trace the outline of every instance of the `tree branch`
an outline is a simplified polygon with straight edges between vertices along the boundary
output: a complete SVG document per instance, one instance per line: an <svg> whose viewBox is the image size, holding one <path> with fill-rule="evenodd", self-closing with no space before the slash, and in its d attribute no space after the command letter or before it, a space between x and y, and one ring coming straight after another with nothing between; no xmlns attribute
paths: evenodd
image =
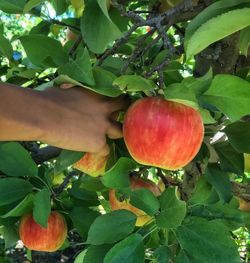
<svg viewBox="0 0 250 263"><path fill-rule="evenodd" d="M62 149L56 147L50 146L42 148L41 148L35 152L31 154L32 159L38 164L40 164L46 161L48 161L57 157L58 157L61 152Z"/></svg>

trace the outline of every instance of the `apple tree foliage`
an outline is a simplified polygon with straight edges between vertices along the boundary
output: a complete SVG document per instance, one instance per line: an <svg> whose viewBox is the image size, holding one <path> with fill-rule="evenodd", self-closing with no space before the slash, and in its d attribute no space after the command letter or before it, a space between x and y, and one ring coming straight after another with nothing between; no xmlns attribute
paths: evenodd
<svg viewBox="0 0 250 263"><path fill-rule="evenodd" d="M104 176L96 178L90 177L71 167L84 153L56 149L41 142L0 142L0 232L6 249L14 247L19 238L17 228L21 216L32 211L36 222L45 228L51 210L57 210L65 216L70 233L77 233L81 241L77 243L66 241L61 251L71 246L82 248L74 256L74 263L140 263L144 262L165 263L233 263L248 262L250 240L249 236L250 212L239 210L239 200L250 201L250 175L244 170L245 164L244 153L250 154L250 64L249 56L250 32L250 0L114 0L110 1L102 0L0 0L0 77L2 81L29 88L42 90L63 83L71 83L109 97L115 97L128 93L132 100L147 96L163 96L167 99L186 104L197 109L202 116L205 127L205 137L200 151L192 162L178 171L169 171L141 165L135 162L129 154L122 139L108 141L111 151ZM135 214L125 210L111 211L108 200L108 189L114 189L129 197L133 205L152 216L151 222L139 228L135 226ZM156 183L165 184L165 189L157 199L146 191L129 192L129 180L131 174L151 179ZM66 41L66 29L74 33L74 39Z"/></svg>

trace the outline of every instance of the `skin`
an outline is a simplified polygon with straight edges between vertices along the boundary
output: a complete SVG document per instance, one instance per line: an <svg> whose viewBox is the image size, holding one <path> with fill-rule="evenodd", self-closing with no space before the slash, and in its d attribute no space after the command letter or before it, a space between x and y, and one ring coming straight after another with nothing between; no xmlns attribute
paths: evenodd
<svg viewBox="0 0 250 263"><path fill-rule="evenodd" d="M113 117L119 111L129 106L124 98L112 99L102 96L82 88L77 87L71 88L71 85L64 85L60 88L56 87L43 91L38 91L22 88L7 84L0 83L0 141L27 141L38 140L51 145L70 150L97 153L102 156L107 156L109 149L106 142L106 136L114 139L122 137L122 133L120 125L115 121Z"/></svg>
<svg viewBox="0 0 250 263"><path fill-rule="evenodd" d="M29 249L38 251L51 252L57 251L61 247L65 240L67 235L67 226L64 217L57 212L53 211L50 215L48 220L48 224L47 228L43 228L34 221L32 214L28 214L22 217L20 223L19 227L19 231L20 237L25 246Z"/></svg>
<svg viewBox="0 0 250 263"><path fill-rule="evenodd" d="M109 193L109 200L112 211L113 210L125 209L130 211L134 213L137 217L136 224L136 226L142 226L144 225L151 220L152 217L148 215L143 211L135 207L129 203L129 200L125 200L121 202L116 198L116 193L114 189L111 189ZM159 196L161 193L161 191L157 185L152 182L148 180L144 180L140 178L132 177L130 181L130 186L132 191L138 189L145 188L149 190L155 194L153 195Z"/></svg>
<svg viewBox="0 0 250 263"><path fill-rule="evenodd" d="M74 168L75 168L93 177L96 177L105 173L105 168L108 158L108 156L101 156L97 154L90 153L86 153L78 162L74 164Z"/></svg>
<svg viewBox="0 0 250 263"><path fill-rule="evenodd" d="M128 149L133 158L138 162L145 165L154 166L169 170L176 170L185 166L193 159L200 149L204 134L204 129L202 119L198 112L192 108L180 103L169 101L159 97L149 97L138 100L131 106L126 113L124 121L123 130L124 139Z"/></svg>

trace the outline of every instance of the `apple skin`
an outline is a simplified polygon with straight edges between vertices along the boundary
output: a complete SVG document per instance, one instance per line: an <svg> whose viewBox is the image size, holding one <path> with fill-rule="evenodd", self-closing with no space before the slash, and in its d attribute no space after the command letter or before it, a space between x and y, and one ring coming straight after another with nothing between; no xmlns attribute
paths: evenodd
<svg viewBox="0 0 250 263"><path fill-rule="evenodd" d="M85 153L85 155L77 162L73 165L73 167L93 177L96 177L104 174L107 161L109 157L110 156L101 156L97 154L91 153Z"/></svg>
<svg viewBox="0 0 250 263"><path fill-rule="evenodd" d="M244 153L244 160L245 166L244 171L249 173L250 171L250 154L248 154Z"/></svg>
<svg viewBox="0 0 250 263"><path fill-rule="evenodd" d="M134 104L132 104L125 115L123 129L123 134L126 145L130 154L137 162L145 165L154 166L169 170L176 170L186 165L193 159L200 149L204 135L204 128L201 116L195 109L180 103L166 100L164 98L156 97L148 97L137 100Z"/></svg>
<svg viewBox="0 0 250 263"><path fill-rule="evenodd" d="M65 240L67 235L67 225L65 220L63 216L54 210L50 215L48 220L48 224L47 228L44 228L35 222L33 218L32 214L24 215L21 219L19 227L19 232L20 238L26 247L31 250L41 251L48 252L52 252L56 251L61 247Z"/></svg>
<svg viewBox="0 0 250 263"><path fill-rule="evenodd" d="M136 225L137 226L142 226L148 222L152 217L148 215L143 211L135 207L129 203L129 200L125 200L121 202L117 199L114 188L113 189L109 191L109 202L112 210L116 210L123 209L128 210L132 212L137 216ZM155 196L159 196L161 193L161 191L157 185L152 182L144 179L133 177L130 180L130 186L132 191L138 189L145 188L149 190L154 193Z"/></svg>
<svg viewBox="0 0 250 263"><path fill-rule="evenodd" d="M77 36L78 38L77 34L76 34L68 27L67 26L66 35L66 41L71 41L69 40L74 41L77 39Z"/></svg>

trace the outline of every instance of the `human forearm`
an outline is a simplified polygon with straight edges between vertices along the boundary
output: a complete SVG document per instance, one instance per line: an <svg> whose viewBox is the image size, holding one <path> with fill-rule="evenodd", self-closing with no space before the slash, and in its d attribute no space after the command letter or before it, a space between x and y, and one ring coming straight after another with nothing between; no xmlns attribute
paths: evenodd
<svg viewBox="0 0 250 263"><path fill-rule="evenodd" d="M57 87L52 88L42 92L18 87L7 84L0 83L0 141L24 141L39 140L45 143L62 148L71 150L93 152L105 155L109 151L106 142L106 135L113 139L122 137L121 127L111 118L112 114L126 107L127 103L124 98L112 99L105 97L78 87L70 89L64 89Z"/></svg>
<svg viewBox="0 0 250 263"><path fill-rule="evenodd" d="M21 88L10 84L0 83L0 141L17 140L23 141L30 140L40 140L44 136L43 125L43 119L42 117L44 114L43 110L44 106L39 92L31 90Z"/></svg>

